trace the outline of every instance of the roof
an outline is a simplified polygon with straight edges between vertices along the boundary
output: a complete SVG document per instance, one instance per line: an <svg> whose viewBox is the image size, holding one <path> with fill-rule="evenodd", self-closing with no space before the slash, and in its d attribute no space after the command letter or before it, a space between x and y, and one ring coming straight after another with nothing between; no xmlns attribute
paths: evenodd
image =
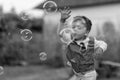
<svg viewBox="0 0 120 80"><path fill-rule="evenodd" d="M51 0L55 2L56 2L57 6L60 8L67 6L69 6L71 8L75 8L86 7L99 5L110 4L116 3L120 3L120 0ZM36 8L42 9L42 7L44 3L41 4L34 8Z"/></svg>

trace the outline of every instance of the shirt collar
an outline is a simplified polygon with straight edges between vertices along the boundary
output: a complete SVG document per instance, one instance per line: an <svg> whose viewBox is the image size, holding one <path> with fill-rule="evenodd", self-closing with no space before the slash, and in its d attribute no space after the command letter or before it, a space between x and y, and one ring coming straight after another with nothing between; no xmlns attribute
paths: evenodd
<svg viewBox="0 0 120 80"><path fill-rule="evenodd" d="M79 45L81 42L86 43L90 40L89 39L87 36L86 39L82 40L80 40L74 41Z"/></svg>
<svg viewBox="0 0 120 80"><path fill-rule="evenodd" d="M78 39L72 39L75 41L80 41L81 40L82 41L86 39L87 37L88 36L84 36Z"/></svg>

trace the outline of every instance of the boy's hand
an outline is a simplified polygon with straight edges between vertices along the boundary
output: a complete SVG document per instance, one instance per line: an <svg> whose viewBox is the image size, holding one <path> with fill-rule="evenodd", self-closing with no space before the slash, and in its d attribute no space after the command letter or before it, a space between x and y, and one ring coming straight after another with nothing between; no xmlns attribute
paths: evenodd
<svg viewBox="0 0 120 80"><path fill-rule="evenodd" d="M71 12L69 7L65 7L62 11L62 9L59 10L61 15L61 17L60 21L64 23L66 20L67 19L71 16L70 15Z"/></svg>
<svg viewBox="0 0 120 80"><path fill-rule="evenodd" d="M95 52L94 57L96 57L96 58L101 56L103 52L103 49L99 47L95 49Z"/></svg>
<svg viewBox="0 0 120 80"><path fill-rule="evenodd" d="M95 53L98 54L99 54L103 53L103 49L99 47L95 49Z"/></svg>

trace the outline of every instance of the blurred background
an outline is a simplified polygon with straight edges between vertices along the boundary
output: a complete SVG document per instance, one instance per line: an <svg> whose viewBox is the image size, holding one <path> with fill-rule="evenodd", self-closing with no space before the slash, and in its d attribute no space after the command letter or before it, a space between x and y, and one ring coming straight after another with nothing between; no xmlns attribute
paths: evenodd
<svg viewBox="0 0 120 80"><path fill-rule="evenodd" d="M68 80L73 74L72 70L66 64L67 61L65 55L65 49L66 45L63 45L57 35L57 27L59 26L60 14L57 10L64 8L65 6L70 7L71 11L72 11L71 16L67 21L67 25L69 25L73 17L78 15L82 15L86 16L91 19L93 26L92 24L92 29L90 33L90 36L94 36L99 40L104 40L108 44L108 48L105 52L104 54L100 55L96 62L96 66L95 66L98 73L98 79L96 80L119 80L120 78L120 24L120 1L118 0L8 0L0 0L0 67L0 80ZM26 34L25 35L21 35L21 31L25 29L29 29L32 33L32 39L28 41L21 40L21 36L25 36ZM23 20L21 17L21 13L25 13L31 17L27 20ZM46 2L50 3L49 4L45 5Z"/></svg>

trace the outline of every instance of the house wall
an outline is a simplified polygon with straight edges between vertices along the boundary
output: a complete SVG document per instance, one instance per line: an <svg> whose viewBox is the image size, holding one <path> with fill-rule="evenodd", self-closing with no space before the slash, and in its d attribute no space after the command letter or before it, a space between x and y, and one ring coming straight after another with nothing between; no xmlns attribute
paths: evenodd
<svg viewBox="0 0 120 80"><path fill-rule="evenodd" d="M113 22L115 26L116 29L119 30L120 30L118 26L119 25L120 17L120 12L119 7L120 9L120 3L116 4L111 4L107 5L95 6L82 8L72 9L72 11L70 19L68 21L72 19L72 17L78 15L82 15L86 16L91 19L92 23L93 23L92 30L90 34L92 35L96 35L96 27L100 26L99 27L104 23L102 22L104 22L109 20ZM59 24L60 14L61 13L55 13L47 15L47 17L46 22L51 24L55 24L55 25Z"/></svg>

